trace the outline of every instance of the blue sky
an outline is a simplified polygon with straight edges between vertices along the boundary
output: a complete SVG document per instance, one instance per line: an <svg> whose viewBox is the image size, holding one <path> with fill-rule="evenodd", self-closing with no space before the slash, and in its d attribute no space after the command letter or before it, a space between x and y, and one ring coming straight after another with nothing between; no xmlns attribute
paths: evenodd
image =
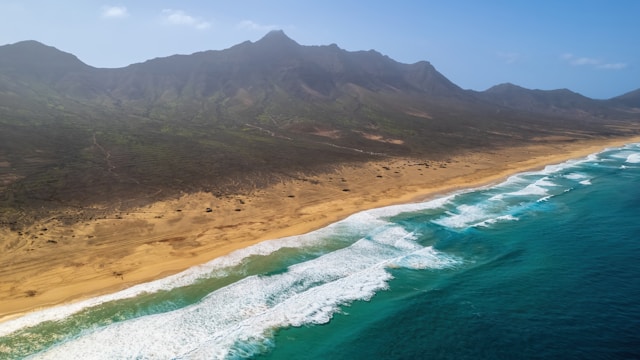
<svg viewBox="0 0 640 360"><path fill-rule="evenodd" d="M97 67L120 67L158 57L208 50L224 49L246 40L256 41L272 29L281 29L301 45L327 45L333 43L349 51L374 49L400 62L407 63L428 60L449 79L465 89L483 90L500 83L509 82L532 89L567 88L593 98L609 98L640 88L640 0L535 0L366 1L240 0L118 1L71 0L67 1L3 0L0 4L0 45L26 40L36 40L74 54L87 64Z"/></svg>

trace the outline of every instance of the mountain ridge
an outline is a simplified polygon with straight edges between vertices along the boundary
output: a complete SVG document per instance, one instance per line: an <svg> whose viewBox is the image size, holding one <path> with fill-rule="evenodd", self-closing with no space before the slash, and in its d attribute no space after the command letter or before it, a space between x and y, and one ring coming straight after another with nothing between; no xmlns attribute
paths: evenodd
<svg viewBox="0 0 640 360"><path fill-rule="evenodd" d="M10 218L18 211L105 202L141 196L146 199L193 191L207 191L222 194L263 186L295 174L323 171L345 163L363 162L388 156L440 159L459 153L543 142L548 138L580 139L611 136L626 136L638 130L637 93L632 92L610 100L593 100L568 90L530 90L514 85L499 85L482 92L464 90L449 80L426 60L406 65L376 51L347 51L336 45L302 46L281 31L272 31L256 42L246 41L223 50L211 50L152 59L115 69L97 68L85 64L73 55L34 41L0 46L0 163L10 165L0 168L0 209L8 209L3 216Z"/></svg>
<svg viewBox="0 0 640 360"><path fill-rule="evenodd" d="M388 56L380 53L375 50L365 50L349 51L342 49L335 43L328 45L301 45L294 40L287 36L283 30L272 30L255 42L246 41L222 50L205 50L199 51L189 54L177 54L149 59L142 62L130 64L126 66L115 68L97 68L83 62L74 55L45 44L35 40L25 40L10 44L0 45L0 66L6 65L7 54L6 50L11 48L16 49L22 49L33 54L39 53L36 60L46 58L59 57L66 56L73 60L78 66L75 70L79 70L79 68L99 70L117 70L150 63L159 60L184 57L199 56L205 54L222 52L241 48L257 44L266 48L272 49L283 46L291 48L293 47L306 48L330 48L353 54L375 54L401 65L417 66L421 66L425 65L435 70L432 64L428 60L423 60L413 63L403 63L395 61ZM537 92L556 92L560 90L566 90L592 100L597 100L575 92L569 89L530 89L511 83L505 83L501 84L497 84L483 91L467 90L480 93L494 92L495 89L506 85ZM612 100L623 96L626 94L622 94L605 100ZM640 88L629 92L640 91ZM43 52L46 48L47 53Z"/></svg>

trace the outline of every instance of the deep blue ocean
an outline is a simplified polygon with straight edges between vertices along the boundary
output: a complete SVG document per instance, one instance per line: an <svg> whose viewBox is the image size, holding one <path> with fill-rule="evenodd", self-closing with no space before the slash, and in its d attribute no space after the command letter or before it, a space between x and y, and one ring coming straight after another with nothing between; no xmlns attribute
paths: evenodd
<svg viewBox="0 0 640 360"><path fill-rule="evenodd" d="M634 144L548 167L542 171L518 174L498 185L455 193L433 200L366 211L309 234L264 242L170 277L114 294L41 311L0 324L0 359L241 359L640 359L640 144Z"/></svg>

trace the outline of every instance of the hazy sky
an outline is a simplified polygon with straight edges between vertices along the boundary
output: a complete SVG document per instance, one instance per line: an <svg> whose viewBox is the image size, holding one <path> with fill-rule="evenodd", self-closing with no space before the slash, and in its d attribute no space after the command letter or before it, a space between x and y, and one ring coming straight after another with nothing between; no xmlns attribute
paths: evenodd
<svg viewBox="0 0 640 360"><path fill-rule="evenodd" d="M532 89L567 88L593 98L609 98L640 88L640 0L440 0L393 1L305 0L180 0L103 1L85 0L1 0L0 5L0 45L33 39L74 54L87 64L97 67L120 67L158 57L208 50L224 49L246 40L256 41L270 30L281 29L301 45L326 45L334 43L346 50L375 50L406 64L426 59L452 81L466 89L483 90L500 83L509 82Z"/></svg>

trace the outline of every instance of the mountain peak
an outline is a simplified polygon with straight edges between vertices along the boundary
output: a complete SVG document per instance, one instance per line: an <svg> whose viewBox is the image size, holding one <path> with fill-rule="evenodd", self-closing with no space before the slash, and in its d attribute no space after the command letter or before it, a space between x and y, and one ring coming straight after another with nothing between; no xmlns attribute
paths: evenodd
<svg viewBox="0 0 640 360"><path fill-rule="evenodd" d="M283 38L290 39L285 33L283 30L279 29L277 30L272 30L267 33L263 38Z"/></svg>
<svg viewBox="0 0 640 360"><path fill-rule="evenodd" d="M49 46L37 41L33 40L26 40L2 46L0 48L2 51L12 53L23 53L31 55L37 57L47 56L53 54L67 54L63 52L52 46Z"/></svg>
<svg viewBox="0 0 640 360"><path fill-rule="evenodd" d="M65 71L76 70L89 67L74 55L62 51L54 47L46 45L34 40L27 40L12 44L0 46L0 66L10 66L19 65L19 67L30 67L39 68L56 69Z"/></svg>
<svg viewBox="0 0 640 360"><path fill-rule="evenodd" d="M52 47L44 44L35 40L25 40L14 43L6 45L6 46L10 47L19 48L30 48L28 47L37 48L54 48Z"/></svg>
<svg viewBox="0 0 640 360"><path fill-rule="evenodd" d="M520 86L508 82L506 83L502 83L494 86L484 91L487 93L501 93L517 91L524 91L528 90Z"/></svg>
<svg viewBox="0 0 640 360"><path fill-rule="evenodd" d="M285 34L283 30L273 30L269 32L256 43L282 44L283 44L300 45Z"/></svg>

